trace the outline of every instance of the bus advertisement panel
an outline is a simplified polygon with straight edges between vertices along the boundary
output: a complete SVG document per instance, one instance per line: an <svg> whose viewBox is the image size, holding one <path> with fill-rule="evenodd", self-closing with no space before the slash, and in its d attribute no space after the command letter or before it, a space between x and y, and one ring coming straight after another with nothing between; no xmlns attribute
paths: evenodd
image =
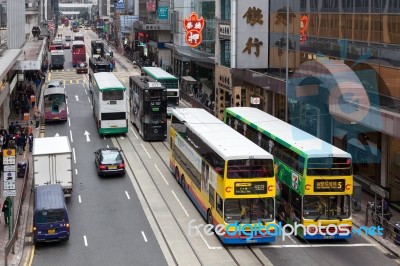
<svg viewBox="0 0 400 266"><path fill-rule="evenodd" d="M144 140L151 140L156 141L161 140L165 140L167 136L167 89L158 82L141 76L131 76L130 79L130 120L138 129L139 133Z"/></svg>
<svg viewBox="0 0 400 266"><path fill-rule="evenodd" d="M304 239L337 239L350 238L352 230L351 205L351 198L353 191L352 159L350 154L318 138L258 109L249 107L231 107L225 109L224 119L227 124L267 151L274 155L276 172L278 183L278 219L293 225L295 223L314 228L313 232L304 231L303 227L298 227L297 235ZM325 233L329 224L332 229L341 228L335 232Z"/></svg>
<svg viewBox="0 0 400 266"><path fill-rule="evenodd" d="M73 41L71 52L72 54L72 65L75 66L76 66L78 62L86 62L86 52L85 43L82 41Z"/></svg>
<svg viewBox="0 0 400 266"><path fill-rule="evenodd" d="M64 87L49 87L45 89L43 99L44 97L44 117L46 122L53 121L66 121L68 117L67 110L66 96L66 92Z"/></svg>
<svg viewBox="0 0 400 266"><path fill-rule="evenodd" d="M177 108L172 111L170 133L170 168L176 179L190 198L208 224L218 227L218 236L223 243L231 244L267 243L275 241L275 207L276 183L274 175L273 156L243 136L203 109L193 108ZM255 231L259 224L264 225ZM247 236L252 233L251 239Z"/></svg>
<svg viewBox="0 0 400 266"><path fill-rule="evenodd" d="M128 115L127 96L126 89L114 74L110 72L103 72L99 73L94 73L89 83L90 89L92 96L93 110L97 128L100 135L120 134L124 134L128 132Z"/></svg>
<svg viewBox="0 0 400 266"><path fill-rule="evenodd" d="M167 72L161 68L157 67L142 67L142 71L144 75L149 76L167 88L167 97L168 101L167 114L170 115L173 109L179 107L179 79L176 77Z"/></svg>

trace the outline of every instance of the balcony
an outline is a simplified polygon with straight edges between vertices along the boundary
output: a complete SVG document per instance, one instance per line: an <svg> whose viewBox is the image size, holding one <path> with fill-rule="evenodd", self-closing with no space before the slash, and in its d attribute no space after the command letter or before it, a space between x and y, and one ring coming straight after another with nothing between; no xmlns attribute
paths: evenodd
<svg viewBox="0 0 400 266"><path fill-rule="evenodd" d="M33 15L38 14L39 8L39 0L26 0L25 3L26 16L27 15Z"/></svg>

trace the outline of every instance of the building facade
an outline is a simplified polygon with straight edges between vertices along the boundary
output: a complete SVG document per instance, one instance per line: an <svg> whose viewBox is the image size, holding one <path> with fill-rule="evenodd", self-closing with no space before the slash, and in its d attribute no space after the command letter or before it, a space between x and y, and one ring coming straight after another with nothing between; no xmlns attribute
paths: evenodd
<svg viewBox="0 0 400 266"><path fill-rule="evenodd" d="M400 1L352 1L290 0L250 1L218 0L216 15L219 19L215 76L216 98L216 113L220 118L224 108L230 106L253 106L289 122L306 131L352 154L356 180L366 188L371 184L378 184L390 191L390 201L400 201L400 97L399 81L400 73Z"/></svg>

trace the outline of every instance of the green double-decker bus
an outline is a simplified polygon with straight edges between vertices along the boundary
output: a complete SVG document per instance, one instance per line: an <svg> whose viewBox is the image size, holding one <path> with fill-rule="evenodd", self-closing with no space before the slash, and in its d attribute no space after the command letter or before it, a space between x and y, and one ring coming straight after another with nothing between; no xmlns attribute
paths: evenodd
<svg viewBox="0 0 400 266"><path fill-rule="evenodd" d="M351 205L351 198L353 191L353 178L351 158L350 154L310 134L258 109L249 107L232 107L225 109L224 119L227 124L272 154L275 162L275 174L279 188L277 193L278 211L278 219L286 223L301 225L296 232L299 237L306 239L337 239L350 238L352 230Z"/></svg>

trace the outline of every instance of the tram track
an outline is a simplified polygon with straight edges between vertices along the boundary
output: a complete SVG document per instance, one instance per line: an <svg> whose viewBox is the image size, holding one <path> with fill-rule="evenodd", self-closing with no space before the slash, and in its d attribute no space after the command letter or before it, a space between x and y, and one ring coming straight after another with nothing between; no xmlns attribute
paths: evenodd
<svg viewBox="0 0 400 266"><path fill-rule="evenodd" d="M131 163L127 160L125 160L126 164L129 168L140 189L140 190L144 197L143 197L148 207L160 233L161 234L171 256L176 264L179 265L176 257L172 251L171 246L170 246L156 217L156 216L151 208L142 188L139 181L134 172ZM139 156L139 159L143 165L146 171L150 177L155 187L160 195L168 210L172 214L173 212L168 203L160 190L149 169L149 168L141 157ZM175 222L178 226L187 243L190 247L198 261L202 265L201 261L199 256L190 242L184 230L174 215L172 215ZM139 154L139 152L135 146L130 138L128 136L128 140L132 147L135 152ZM117 138L114 139L118 145L119 150L122 148L121 141Z"/></svg>
<svg viewBox="0 0 400 266"><path fill-rule="evenodd" d="M204 265L204 263L201 259L202 256L198 253L188 237L185 227L179 223L178 219L174 216L170 204L166 199L159 187L158 182L154 178L151 173L150 168L142 158L138 156L140 161L143 165L147 173L150 177L153 183L161 197L164 203L167 207L179 229L193 253L197 259L200 265ZM229 255L232 261L237 265L241 265L240 260L238 258L240 254L234 255L235 251L245 249L249 251L255 259L257 261L261 264L258 265L270 265L263 260L254 250L252 246L226 246L222 245L222 249L226 251ZM165 155L164 157L161 153L161 151L166 149L168 151L170 150L168 141L164 141L160 142L148 142L153 151L162 162L167 169L169 169L168 161L164 160ZM167 247L170 254L176 264L178 265L176 257L172 251L172 249L167 240L162 230L161 224L157 221L156 216L151 208L147 199L144 195L143 197L149 209L159 231L162 236L164 242ZM142 194L145 195L143 189L142 189L138 179L135 175L133 171L134 168L128 160L125 161L127 165L133 174L133 177L136 181L139 187ZM141 153L130 138L128 136L128 140L133 149L137 154ZM120 138L115 138L116 142L120 148L122 147ZM135 128L135 134L140 138L139 134Z"/></svg>

